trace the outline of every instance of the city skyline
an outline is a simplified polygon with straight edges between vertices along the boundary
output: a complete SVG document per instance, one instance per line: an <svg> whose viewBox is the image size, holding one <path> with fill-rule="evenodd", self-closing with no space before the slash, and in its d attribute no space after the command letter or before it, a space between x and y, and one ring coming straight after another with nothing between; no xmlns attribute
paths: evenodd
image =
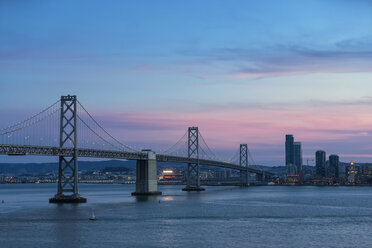
<svg viewBox="0 0 372 248"><path fill-rule="evenodd" d="M239 1L233 3L209 1L181 3L145 1L146 5L130 2L113 1L102 10L102 2L94 1L65 4L54 2L25 2L2 1L0 11L0 80L2 95L0 100L1 128L38 111L62 95L75 94L114 135L127 143L152 148L166 148L179 138L189 126L198 126L214 150L227 156L238 149L240 143L247 143L257 163L262 164L284 165L283 136L291 132L302 144L304 158L313 158L316 150L325 150L329 154L338 154L341 161L372 162L372 115L369 106L372 102L370 78L372 65L371 3L367 1L315 1L300 4L294 1L264 1L259 3Z"/></svg>

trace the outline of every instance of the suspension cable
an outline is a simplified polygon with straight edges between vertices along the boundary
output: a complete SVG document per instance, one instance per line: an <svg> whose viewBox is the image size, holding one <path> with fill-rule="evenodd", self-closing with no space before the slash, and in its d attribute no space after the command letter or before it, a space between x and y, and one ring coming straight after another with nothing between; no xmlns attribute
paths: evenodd
<svg viewBox="0 0 372 248"><path fill-rule="evenodd" d="M165 154L170 151L179 144L182 140L187 134L187 130L182 137L173 145L172 145L169 149L165 150L159 152Z"/></svg>
<svg viewBox="0 0 372 248"><path fill-rule="evenodd" d="M3 135L13 133L17 131L21 130L27 127L29 127L33 125L42 121L51 116L60 110L60 108L57 109L47 115L45 115L45 116L23 126L6 132L0 133L0 135Z"/></svg>
<svg viewBox="0 0 372 248"><path fill-rule="evenodd" d="M201 147L199 147L202 152L205 152L203 153L207 156L206 157L212 160L214 160L216 159L207 154L203 148Z"/></svg>
<svg viewBox="0 0 372 248"><path fill-rule="evenodd" d="M208 150L212 155L213 158L214 156L214 159L222 161L226 161L225 160L216 155L210 148L206 142L200 131L199 132L199 133L203 143L205 144Z"/></svg>
<svg viewBox="0 0 372 248"><path fill-rule="evenodd" d="M254 159L253 158L252 153L251 155L249 148L248 150L248 157L249 155L253 163L253 165L254 167L259 168L256 163Z"/></svg>
<svg viewBox="0 0 372 248"><path fill-rule="evenodd" d="M0 132L6 130L7 130L20 125L26 122L27 122L32 119L39 115L40 115L45 112L47 111L61 101L59 100L57 101L48 107L41 111L24 120L14 124L2 129L0 129Z"/></svg>
<svg viewBox="0 0 372 248"><path fill-rule="evenodd" d="M228 161L232 163L233 162L238 160L233 160L238 158L236 157L238 156L240 152L238 149Z"/></svg>
<svg viewBox="0 0 372 248"><path fill-rule="evenodd" d="M112 146L119 149L119 150L123 150L122 148L113 144L105 139L91 128L79 115L77 115L78 119L90 130L103 141Z"/></svg>
<svg viewBox="0 0 372 248"><path fill-rule="evenodd" d="M118 140L105 130L91 115L78 100L77 101L82 109L84 110L97 126L103 131L111 138L119 144L124 147L126 147L126 148L136 152L140 152L139 151L125 144L124 144Z"/></svg>

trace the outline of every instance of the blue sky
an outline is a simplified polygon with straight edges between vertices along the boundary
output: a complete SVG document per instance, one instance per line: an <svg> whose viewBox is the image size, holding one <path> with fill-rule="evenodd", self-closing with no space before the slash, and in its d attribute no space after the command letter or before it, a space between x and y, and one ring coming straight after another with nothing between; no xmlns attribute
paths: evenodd
<svg viewBox="0 0 372 248"><path fill-rule="evenodd" d="M188 126L198 125L214 149L224 154L230 152L240 143L249 143L256 161L266 164L284 164L284 134L290 133L303 142L304 156L312 156L317 148L339 154L342 160L370 161L372 121L370 106L372 94L371 72L372 67L372 0L344 1L177 1L0 1L0 76L1 96L0 101L1 127L30 115L53 102L63 94L76 94L84 105L121 140L134 144L148 146L166 146L177 140Z"/></svg>

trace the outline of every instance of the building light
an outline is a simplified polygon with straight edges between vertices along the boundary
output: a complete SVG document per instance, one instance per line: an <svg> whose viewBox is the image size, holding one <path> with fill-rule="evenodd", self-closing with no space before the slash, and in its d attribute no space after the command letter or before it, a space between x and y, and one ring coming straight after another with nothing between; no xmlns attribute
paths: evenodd
<svg viewBox="0 0 372 248"><path fill-rule="evenodd" d="M173 174L173 170L163 170L163 174Z"/></svg>

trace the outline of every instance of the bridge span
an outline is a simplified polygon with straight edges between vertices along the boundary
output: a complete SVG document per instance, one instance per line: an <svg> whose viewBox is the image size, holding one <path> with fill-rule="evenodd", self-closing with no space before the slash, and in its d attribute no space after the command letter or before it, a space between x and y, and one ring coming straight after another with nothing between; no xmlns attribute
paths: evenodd
<svg viewBox="0 0 372 248"><path fill-rule="evenodd" d="M157 153L151 150L135 149L121 142L104 129L78 101L76 96L62 96L60 100L37 114L25 120L9 126L0 130L0 154L23 156L21 155L55 156L59 158L58 188L57 194L50 199L50 203L75 203L86 202L86 198L80 195L78 189L78 157L137 160L136 175L136 190L132 195L140 195L161 194L157 188L157 162L164 162L183 163L187 164L187 184L183 191L203 191L200 182L200 165L221 167L240 171L242 187L248 185L248 173L255 173L258 180L264 180L271 177L272 173L248 166L249 152L247 144L241 144L236 162L232 160L224 161L218 158L209 147L197 127L190 127L183 137L168 150ZM187 146L180 149L179 144ZM84 135L78 136L78 132ZM182 142L185 137L186 141Z"/></svg>
<svg viewBox="0 0 372 248"><path fill-rule="evenodd" d="M73 156L74 152L74 148L65 148L41 146L13 145L0 145L0 154L13 156L15 155L19 156L26 155L49 156L62 156L69 157ZM108 150L87 149L81 148L77 148L77 156L80 157L101 158L114 159L137 160L147 160L147 152L131 152ZM199 159L199 165L213 166L230 169L239 170L247 170L251 173L261 174L265 172L264 171L257 169L246 167L222 161L209 160L205 159ZM198 162L198 158L192 158L160 154L156 154L156 158L157 162L164 162L185 163L185 164ZM267 175L273 175L269 172L266 172Z"/></svg>

